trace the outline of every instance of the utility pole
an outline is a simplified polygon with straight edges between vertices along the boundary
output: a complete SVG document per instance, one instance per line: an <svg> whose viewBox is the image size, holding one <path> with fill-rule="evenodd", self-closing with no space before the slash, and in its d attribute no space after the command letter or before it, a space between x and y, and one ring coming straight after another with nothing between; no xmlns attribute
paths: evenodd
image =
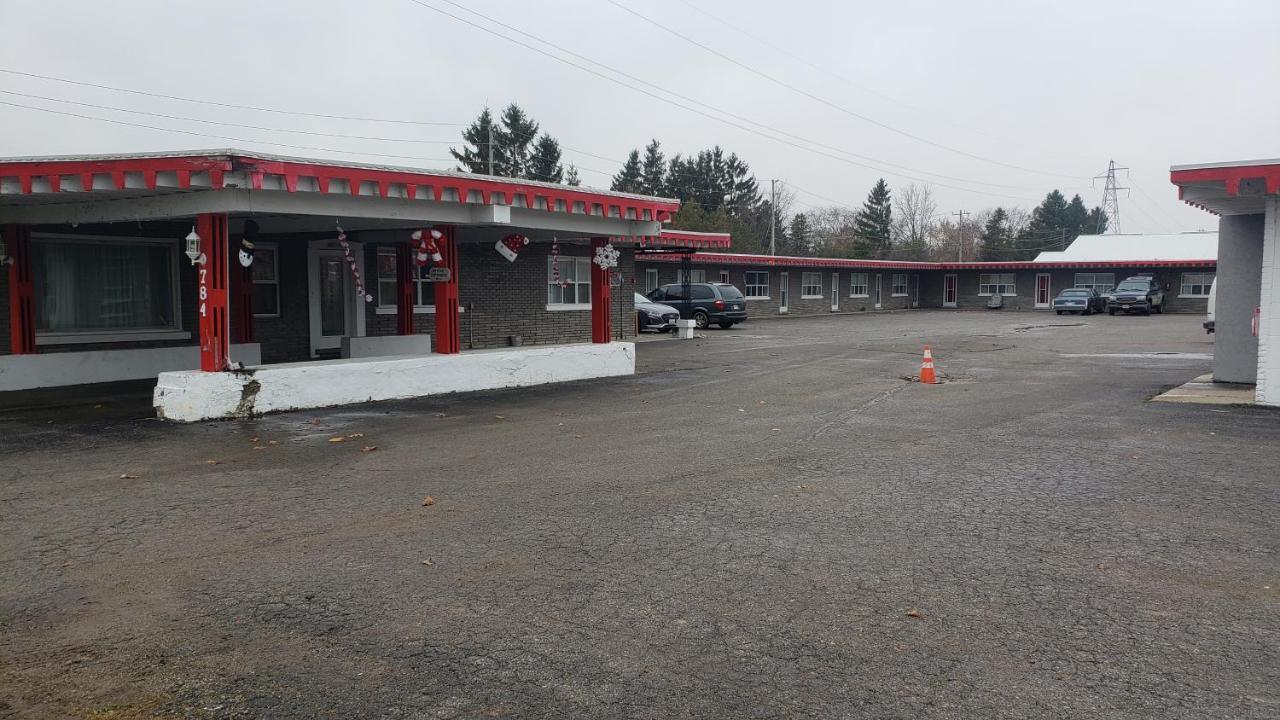
<svg viewBox="0 0 1280 720"><path fill-rule="evenodd" d="M1094 177L1094 181L1105 178L1104 194L1101 206L1109 221L1107 227L1107 234L1120 234L1120 228L1118 196L1118 190L1128 190L1128 187L1118 187L1116 180L1116 170L1128 171L1128 167L1117 167L1112 159L1105 174ZM1102 234L1101 218L1097 233Z"/></svg>
<svg viewBox="0 0 1280 720"><path fill-rule="evenodd" d="M493 176L494 174L494 153L493 130L492 122L490 122L487 133L488 157L488 175Z"/></svg>
<svg viewBox="0 0 1280 720"><path fill-rule="evenodd" d="M777 179L771 179L771 195L770 208L771 212L770 217L770 230L769 253L771 256L776 255L776 250L777 200Z"/></svg>
<svg viewBox="0 0 1280 720"><path fill-rule="evenodd" d="M963 262L964 234L964 216L972 213L962 210L951 214L959 217L957 228L958 232L958 246L957 250L958 254L958 262Z"/></svg>

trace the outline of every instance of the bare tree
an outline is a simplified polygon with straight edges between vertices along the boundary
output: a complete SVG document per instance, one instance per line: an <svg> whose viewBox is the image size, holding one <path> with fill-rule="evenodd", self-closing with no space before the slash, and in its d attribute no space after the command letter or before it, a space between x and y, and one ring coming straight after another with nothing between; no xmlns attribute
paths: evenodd
<svg viewBox="0 0 1280 720"><path fill-rule="evenodd" d="M814 256L850 256L855 236L854 228L857 214L855 210L840 206L829 206L814 209L806 214L809 222L810 230L810 242Z"/></svg>
<svg viewBox="0 0 1280 720"><path fill-rule="evenodd" d="M898 259L921 260L927 259L930 253L930 243L936 223L937 209L931 187L927 185L912 184L898 190L894 199L894 219L892 227L894 254Z"/></svg>
<svg viewBox="0 0 1280 720"><path fill-rule="evenodd" d="M932 244L930 250L931 259L939 261L955 261L961 257L968 261L976 258L982 225L973 215L966 217L962 225L948 218L941 221L934 227Z"/></svg>

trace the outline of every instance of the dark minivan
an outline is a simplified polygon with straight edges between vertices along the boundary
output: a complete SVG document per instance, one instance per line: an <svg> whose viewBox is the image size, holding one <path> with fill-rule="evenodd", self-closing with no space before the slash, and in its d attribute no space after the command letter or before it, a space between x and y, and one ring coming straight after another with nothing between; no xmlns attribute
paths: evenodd
<svg viewBox="0 0 1280 720"><path fill-rule="evenodd" d="M745 298L739 289L731 284L719 283L664 284L647 295L650 300L677 308L683 319L693 319L698 328L705 328L713 322L726 329L747 319ZM683 296L687 286L691 297L687 299Z"/></svg>

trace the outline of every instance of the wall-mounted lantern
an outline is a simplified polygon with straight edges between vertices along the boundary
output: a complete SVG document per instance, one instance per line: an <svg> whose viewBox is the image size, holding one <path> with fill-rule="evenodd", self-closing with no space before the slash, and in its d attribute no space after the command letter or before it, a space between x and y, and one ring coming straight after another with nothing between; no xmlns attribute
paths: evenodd
<svg viewBox="0 0 1280 720"><path fill-rule="evenodd" d="M193 226L192 230L185 238L187 245L186 254L191 261L192 265L204 265L207 261L207 257L200 249L201 239Z"/></svg>

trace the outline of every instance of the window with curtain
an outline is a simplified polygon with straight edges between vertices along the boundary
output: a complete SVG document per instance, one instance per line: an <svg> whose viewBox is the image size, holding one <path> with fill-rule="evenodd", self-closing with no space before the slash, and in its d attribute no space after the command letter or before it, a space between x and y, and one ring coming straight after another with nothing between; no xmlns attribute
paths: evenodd
<svg viewBox="0 0 1280 720"><path fill-rule="evenodd" d="M380 246L377 250L377 274L378 284L377 303L380 310L396 311L398 304L397 255L395 246ZM415 310L424 310L434 307L434 286L428 278L429 268L415 264L410 273L414 284L413 294Z"/></svg>
<svg viewBox="0 0 1280 720"><path fill-rule="evenodd" d="M583 257L569 257L561 256L558 263L560 279L559 283L555 282L551 258L547 258L548 295L547 302L548 306L583 308L589 308L591 304L590 295L590 283L591 259Z"/></svg>
<svg viewBox="0 0 1280 720"><path fill-rule="evenodd" d="M850 280L849 293L850 297L868 297L868 273L851 273Z"/></svg>
<svg viewBox="0 0 1280 720"><path fill-rule="evenodd" d="M117 330L171 330L177 327L176 244L111 238L82 239L32 238L33 268L36 298L35 310L37 331L54 333L103 332Z"/></svg>

